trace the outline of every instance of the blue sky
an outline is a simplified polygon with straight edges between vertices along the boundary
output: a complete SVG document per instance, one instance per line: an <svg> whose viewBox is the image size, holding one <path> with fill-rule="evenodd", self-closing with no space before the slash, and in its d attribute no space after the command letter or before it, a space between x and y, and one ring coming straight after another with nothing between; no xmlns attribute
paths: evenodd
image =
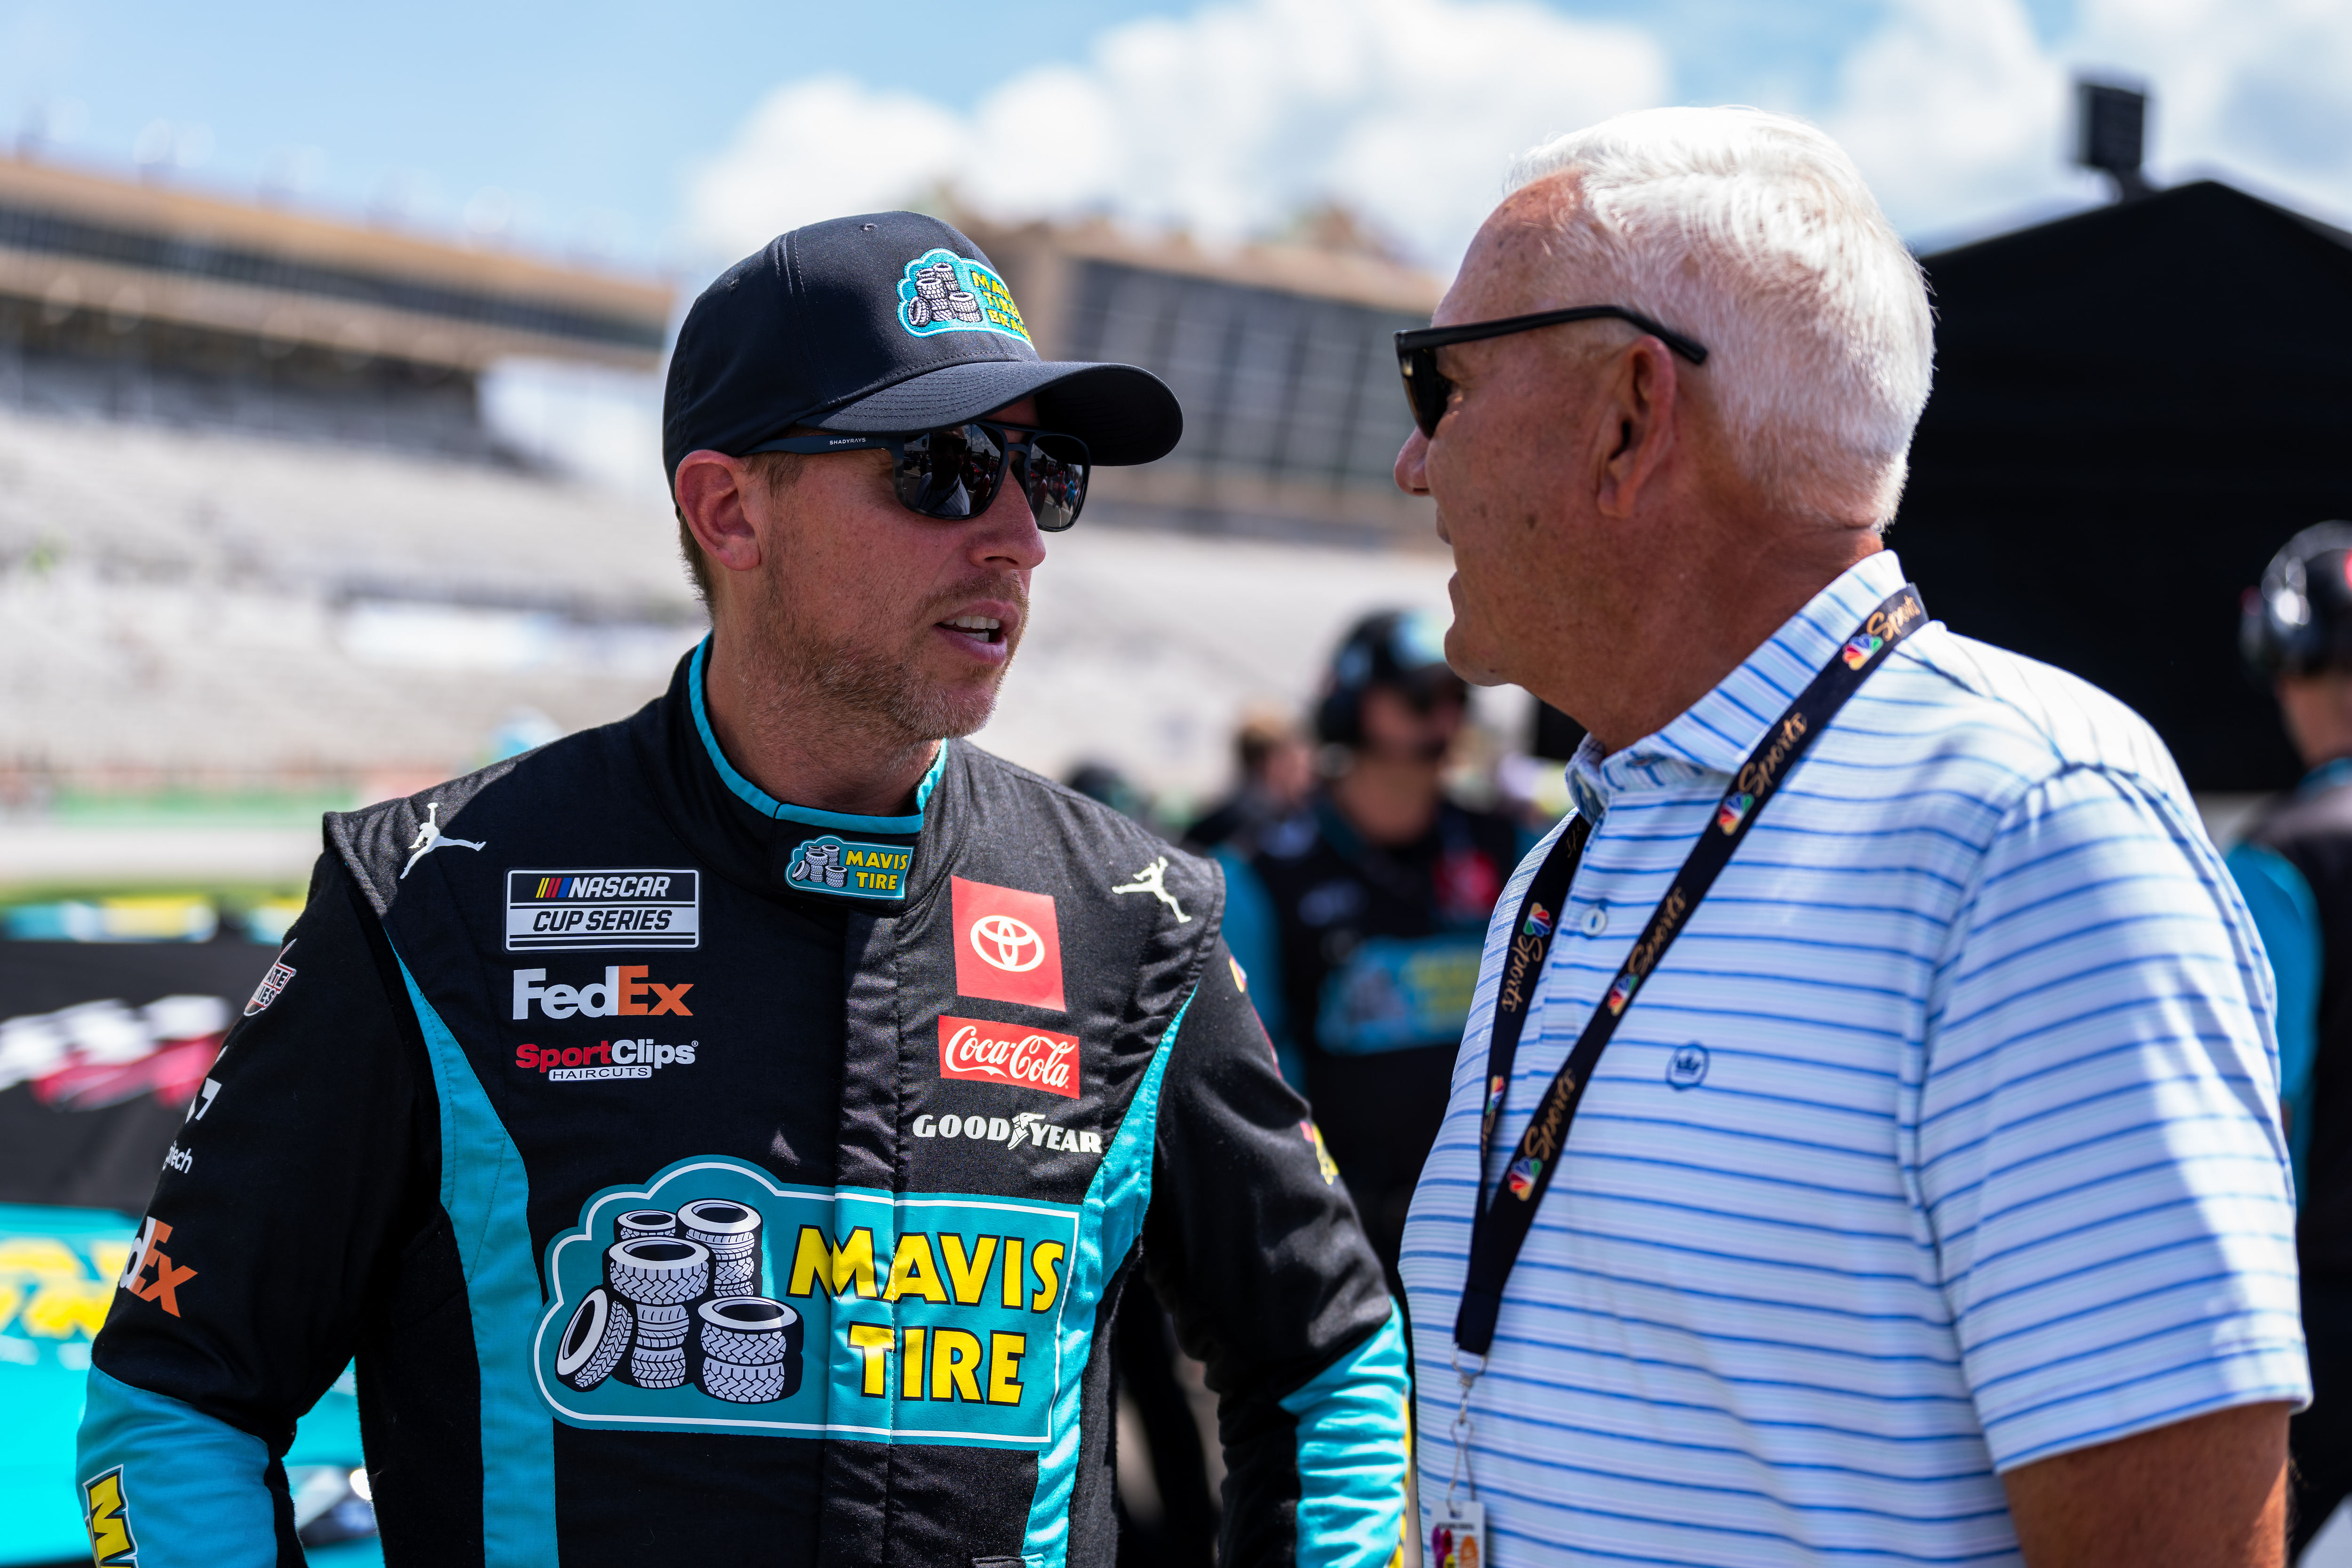
<svg viewBox="0 0 2352 1568"><path fill-rule="evenodd" d="M828 202L885 205L942 181L1010 216L1084 210L1241 237L1322 193L1364 206L1429 265L1446 271L1510 154L1534 138L1643 101L1746 101L1807 114L1845 139L1905 231L1930 240L2097 198L2097 184L2063 167L2065 78L2086 64L2148 77L2158 90L2152 162L2159 173L2216 168L2340 220L2352 212L2352 7L2305 0L1833 0L1763 6L1748 0L1226 0L1213 7L1160 0L1015 0L990 11L835 5L467 5L425 0L394 10L268 3L187 7L126 0L0 0L0 129L59 132L43 155L128 171L141 133L159 120L174 130L172 179L239 194L291 175L306 201L353 214L395 206L416 226L453 233L512 209L498 241L699 274ZM1464 39L1472 58L1428 69L1413 38Z"/></svg>

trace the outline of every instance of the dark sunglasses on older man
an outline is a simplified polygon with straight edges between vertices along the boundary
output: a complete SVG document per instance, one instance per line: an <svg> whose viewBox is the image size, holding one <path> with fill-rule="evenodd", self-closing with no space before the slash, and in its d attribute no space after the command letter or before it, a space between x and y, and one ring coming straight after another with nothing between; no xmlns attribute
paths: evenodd
<svg viewBox="0 0 2352 1568"><path fill-rule="evenodd" d="M1073 526L1084 504L1091 463L1087 446L1076 437L977 419L912 434L867 436L822 433L772 439L753 447L750 453L778 452L813 454L878 449L891 454L893 489L899 503L919 515L938 521L960 521L982 516L992 503L1008 468L1018 460L1023 490L1040 531L1059 531Z"/></svg>
<svg viewBox="0 0 2352 1568"><path fill-rule="evenodd" d="M1627 322L1658 338L1672 351L1696 365L1705 363L1708 351L1695 341L1631 310L1608 304L1551 310L1473 323L1402 331L1395 333L1395 345L1405 391L1416 425L1425 437L1433 437L1448 405L1454 385L1436 367L1438 348L1590 319L1612 318Z"/></svg>

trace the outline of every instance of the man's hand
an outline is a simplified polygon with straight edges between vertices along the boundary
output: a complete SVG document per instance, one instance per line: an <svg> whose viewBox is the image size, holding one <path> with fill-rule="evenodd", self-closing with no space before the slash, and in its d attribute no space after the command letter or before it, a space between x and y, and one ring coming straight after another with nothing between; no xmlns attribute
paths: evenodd
<svg viewBox="0 0 2352 1568"><path fill-rule="evenodd" d="M2030 1568L2084 1568L2094 1564L2133 1564L2137 1568L2277 1568L2285 1562L2288 1405L2275 1403L2229 1409L2025 1466L2004 1476L2010 1508Z"/></svg>

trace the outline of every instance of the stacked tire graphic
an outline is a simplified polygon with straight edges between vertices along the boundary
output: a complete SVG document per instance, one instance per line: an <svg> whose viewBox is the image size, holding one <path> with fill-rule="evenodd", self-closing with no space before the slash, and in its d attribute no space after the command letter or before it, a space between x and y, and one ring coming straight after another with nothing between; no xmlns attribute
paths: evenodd
<svg viewBox="0 0 2352 1568"><path fill-rule="evenodd" d="M803 1324L799 1313L787 1304L755 1296L741 1296L704 1301L698 1309L699 1362L698 1379L704 1392L715 1398L740 1404L764 1403L790 1396L798 1390L802 1379Z"/></svg>
<svg viewBox="0 0 2352 1568"><path fill-rule="evenodd" d="M688 1378L686 1350L689 1305L709 1292L711 1254L704 1245L677 1237L654 1236L622 1241L606 1250L606 1279L610 1289L634 1305L637 1329L622 1377L640 1388L663 1389L682 1386Z"/></svg>
<svg viewBox="0 0 2352 1568"><path fill-rule="evenodd" d="M682 1237L708 1248L712 1259L710 1291L716 1297L757 1296L760 1283L759 1240L762 1216L747 1205L713 1198L685 1204L677 1214Z"/></svg>
<svg viewBox="0 0 2352 1568"><path fill-rule="evenodd" d="M688 1203L675 1211L651 1208L625 1211L614 1218L615 1241L604 1252L604 1282L584 1295L559 1339L554 1370L559 1380L584 1394L612 1378L651 1391L696 1386L712 1398L742 1405L789 1398L802 1384L804 1322L793 1306L760 1296L762 1215L749 1205L714 1197Z"/></svg>

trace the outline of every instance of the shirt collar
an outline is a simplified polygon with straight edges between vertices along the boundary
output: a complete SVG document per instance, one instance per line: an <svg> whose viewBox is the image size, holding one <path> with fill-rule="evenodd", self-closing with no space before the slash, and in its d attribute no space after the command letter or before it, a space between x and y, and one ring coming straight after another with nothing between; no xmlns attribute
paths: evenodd
<svg viewBox="0 0 2352 1568"><path fill-rule="evenodd" d="M2309 771L2297 785L2297 794L2315 794L2352 781L2352 756L2335 758L2322 763Z"/></svg>
<svg viewBox="0 0 2352 1568"><path fill-rule="evenodd" d="M1906 581L1895 552L1881 549L1839 575L1706 695L1660 730L1604 758L1589 735L1570 763L1570 792L1581 806L1588 793L1603 807L1609 795L1632 784L1677 783L1702 773L1733 774L1776 721L1868 615Z"/></svg>

